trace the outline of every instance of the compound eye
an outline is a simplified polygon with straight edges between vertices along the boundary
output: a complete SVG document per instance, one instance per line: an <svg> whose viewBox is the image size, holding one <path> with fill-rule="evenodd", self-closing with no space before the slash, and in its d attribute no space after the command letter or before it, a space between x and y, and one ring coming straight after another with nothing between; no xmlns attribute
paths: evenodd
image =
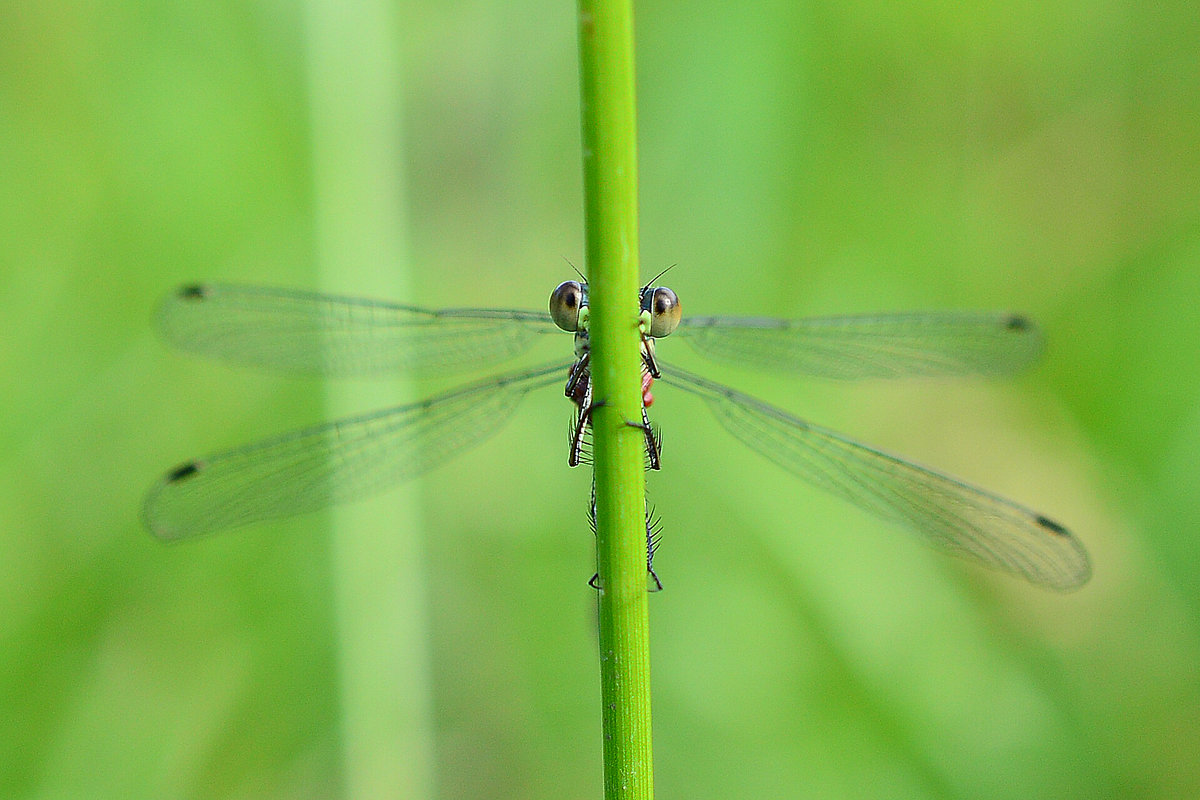
<svg viewBox="0 0 1200 800"><path fill-rule="evenodd" d="M681 319L681 307L677 296L671 289L664 287L657 287L652 291L645 309L650 315L649 335L654 338L666 337L675 330Z"/></svg>
<svg viewBox="0 0 1200 800"><path fill-rule="evenodd" d="M562 283L551 293L549 304L549 308L552 319L559 328L568 332L574 332L578 331L580 311L583 300L583 288L578 281L571 280Z"/></svg>

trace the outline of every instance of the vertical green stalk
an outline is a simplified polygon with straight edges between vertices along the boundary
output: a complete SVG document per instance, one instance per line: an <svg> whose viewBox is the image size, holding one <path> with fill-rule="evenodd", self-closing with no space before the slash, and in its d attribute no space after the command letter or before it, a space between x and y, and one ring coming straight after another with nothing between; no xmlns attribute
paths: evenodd
<svg viewBox="0 0 1200 800"><path fill-rule="evenodd" d="M641 421L640 353L637 309L638 267L636 128L632 7L631 0L579 0L582 126L592 379L597 406L592 415L596 505L598 571L603 589L598 596L606 799L653 797L645 525L643 432L627 423Z"/></svg>
<svg viewBox="0 0 1200 800"><path fill-rule="evenodd" d="M426 797L434 795L426 593L419 512L411 488L334 510L331 554L337 648L344 797L370 799ZM320 285L331 291L405 297L406 248L403 184L400 27L393 4L380 0L344 4L336 0L307 0L306 25L312 140L314 238ZM331 415L395 403L407 387L383 381L354 387L330 386L326 397Z"/></svg>

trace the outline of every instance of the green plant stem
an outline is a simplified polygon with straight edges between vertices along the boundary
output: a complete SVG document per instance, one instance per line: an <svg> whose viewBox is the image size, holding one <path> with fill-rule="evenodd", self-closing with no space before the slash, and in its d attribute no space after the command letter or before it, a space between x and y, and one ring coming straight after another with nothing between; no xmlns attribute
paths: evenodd
<svg viewBox="0 0 1200 800"><path fill-rule="evenodd" d="M599 594L599 624L606 798L649 798L653 796L646 561L643 432L627 423L641 421L640 355L637 310L638 268L636 129L632 10L630 0L579 0L583 156L590 321L591 367L596 407L592 416L596 506L598 571L603 589Z"/></svg>

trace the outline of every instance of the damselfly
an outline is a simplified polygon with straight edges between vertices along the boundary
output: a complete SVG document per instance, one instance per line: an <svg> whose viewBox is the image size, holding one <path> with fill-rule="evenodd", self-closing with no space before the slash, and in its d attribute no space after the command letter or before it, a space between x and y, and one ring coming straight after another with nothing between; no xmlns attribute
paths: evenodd
<svg viewBox="0 0 1200 800"><path fill-rule="evenodd" d="M568 461L572 466L585 460L592 402L589 363L587 284L568 280L552 292L549 312L489 309L428 310L404 305L278 289L223 285L186 286L163 304L159 320L167 338L182 349L240 364L291 372L345 377L401 371L445 374L483 368L520 355L542 335L566 331L575 333L574 358L490 377L428 399L297 431L186 463L171 471L151 489L144 506L145 523L159 538L174 540L313 510L369 495L430 470L497 431L528 392L567 379L566 394L576 404ZM1041 349L1041 333L1027 317L1009 313L941 312L829 317L797 320L716 316L681 319L679 300L669 288L645 286L639 296L643 362L643 404L648 407L655 379L699 397L731 434L786 470L886 520L903 525L942 549L1057 590L1075 589L1091 577L1085 548L1064 526L1020 504L811 423L739 391L663 363L655 353L655 340L674 334L709 358L776 371L838 379L1010 374L1030 365ZM643 409L647 467L660 467L658 438ZM653 570L656 527L647 514L647 566L650 589L660 586Z"/></svg>

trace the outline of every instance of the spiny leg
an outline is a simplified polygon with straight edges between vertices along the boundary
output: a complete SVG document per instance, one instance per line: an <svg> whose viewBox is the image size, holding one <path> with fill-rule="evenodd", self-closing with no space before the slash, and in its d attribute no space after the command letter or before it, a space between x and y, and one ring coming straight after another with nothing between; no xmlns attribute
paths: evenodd
<svg viewBox="0 0 1200 800"><path fill-rule="evenodd" d="M647 503L645 510L647 591L654 592L662 590L663 586L653 568L653 559L661 538L661 519L654 515L652 507ZM589 523L594 536L597 532L596 519L596 496L595 483L593 479L588 515ZM589 585L598 590L602 589L598 572L588 581Z"/></svg>
<svg viewBox="0 0 1200 800"><path fill-rule="evenodd" d="M637 428L643 431L645 440L644 445L646 470L661 470L661 431L650 423L647 411L643 406L642 411L642 422L638 423L626 420L624 424L629 427Z"/></svg>
<svg viewBox="0 0 1200 800"><path fill-rule="evenodd" d="M576 407L570 430L568 464L573 467L581 463L590 463L592 455L591 446L592 419L593 411L606 405L604 400L594 401L590 376L590 354L586 352L572 368L565 392ZM646 408L652 400L649 390L652 383L651 375L656 374L653 361L644 361L642 419L640 423L625 421L625 425L643 430L644 437L645 469L661 469L661 442L658 432L650 423ZM663 586L653 569L653 557L660 538L661 523L647 503L645 507L647 586L648 591L659 591ZM588 514L590 527L596 535L596 498L595 479L593 475ZM588 583L599 590L599 576L597 572Z"/></svg>

